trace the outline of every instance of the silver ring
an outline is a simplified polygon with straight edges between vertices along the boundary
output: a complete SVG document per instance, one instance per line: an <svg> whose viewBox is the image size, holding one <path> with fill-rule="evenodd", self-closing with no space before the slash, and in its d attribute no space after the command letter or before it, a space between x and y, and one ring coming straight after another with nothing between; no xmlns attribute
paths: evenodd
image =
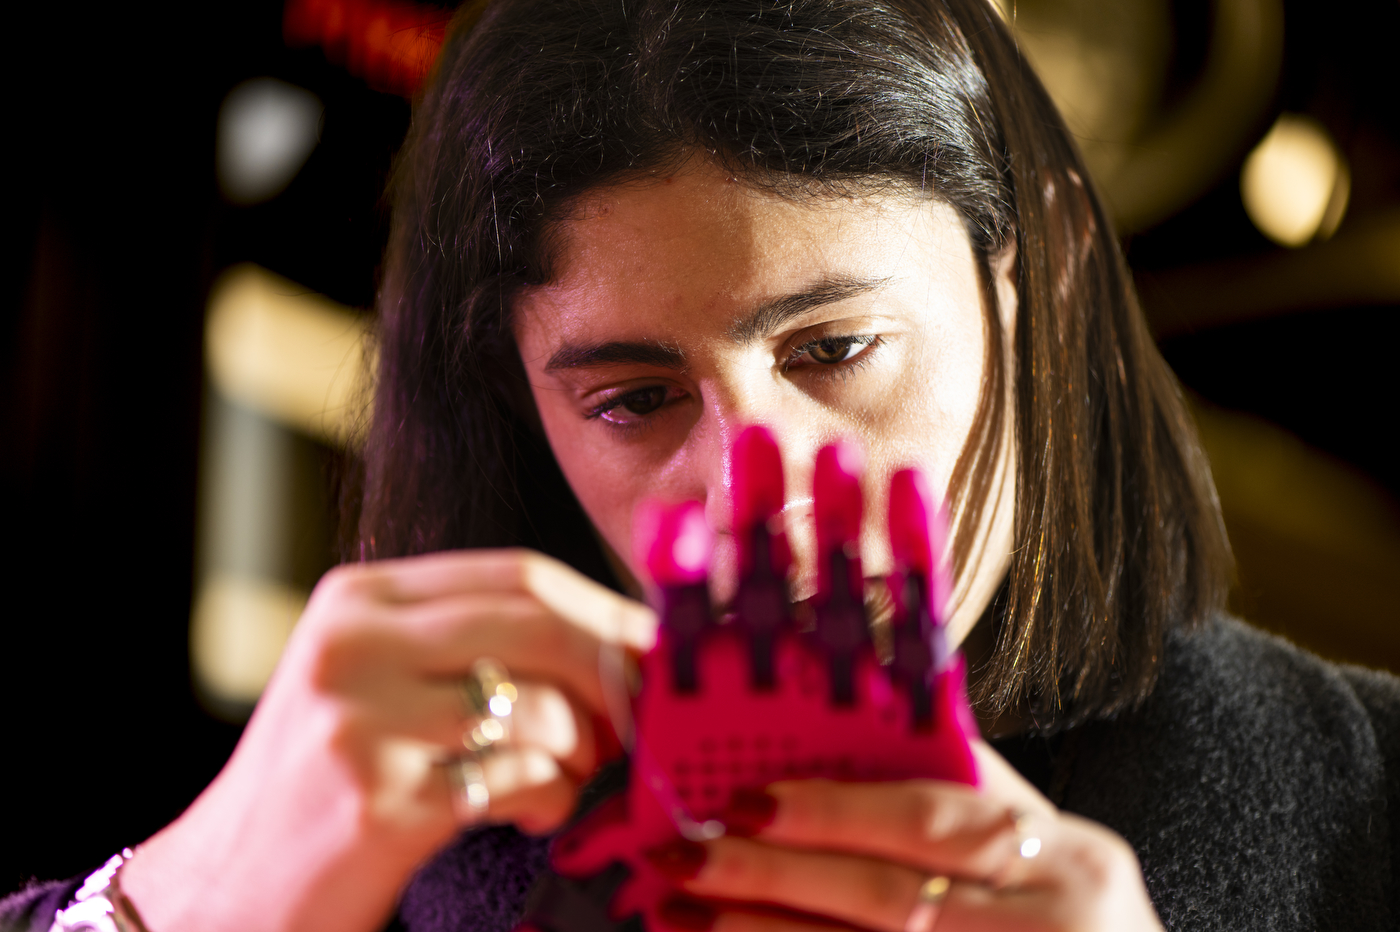
<svg viewBox="0 0 1400 932"><path fill-rule="evenodd" d="M943 904L951 887L952 879L945 875L932 875L920 885L915 905L911 910L904 926L904 932L932 932L938 920Z"/></svg>
<svg viewBox="0 0 1400 932"><path fill-rule="evenodd" d="M479 753L509 738L512 709L519 697L517 688L511 680L503 664L493 658L481 657L473 664L471 673L460 681L460 690L469 715L476 720L463 734L462 743L470 753Z"/></svg>
<svg viewBox="0 0 1400 932"><path fill-rule="evenodd" d="M490 797L480 756L476 754L468 754L454 759L448 765L448 775L453 788L454 809L460 822L465 825L474 825L485 820L489 807Z"/></svg>
<svg viewBox="0 0 1400 932"><path fill-rule="evenodd" d="M1028 860L1034 858L1042 851L1042 839L1032 831L1035 819L1031 813L1023 810L1012 810L1010 814L1013 821L1017 847L1017 853L1020 858Z"/></svg>

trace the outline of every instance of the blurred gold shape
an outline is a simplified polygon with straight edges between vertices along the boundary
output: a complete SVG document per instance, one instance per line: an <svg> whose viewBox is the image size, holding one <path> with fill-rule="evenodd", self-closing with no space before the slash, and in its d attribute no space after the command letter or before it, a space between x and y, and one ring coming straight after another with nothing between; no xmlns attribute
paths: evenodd
<svg viewBox="0 0 1400 932"><path fill-rule="evenodd" d="M1241 174L1241 196L1248 215L1260 231L1279 244L1297 249L1314 239L1328 239L1336 229L1345 213L1350 191L1350 174L1344 158L1328 132L1318 121L1305 115L1284 113L1245 160Z"/></svg>
<svg viewBox="0 0 1400 932"><path fill-rule="evenodd" d="M284 646L308 599L307 593L273 581L234 574L214 573L202 580L191 618L191 660L199 686L221 703L250 705L256 702L278 662Z"/></svg>
<svg viewBox="0 0 1400 932"><path fill-rule="evenodd" d="M1068 124L1121 232L1145 230L1177 212L1229 174L1254 138L1276 87L1282 62L1283 13L1281 0L1218 0L1211 4L1210 33L1200 71L1182 99L1169 105L1163 99L1175 44L1170 0L996 0L997 6Z"/></svg>
<svg viewBox="0 0 1400 932"><path fill-rule="evenodd" d="M365 384L371 361L365 349L367 327L363 320L349 309L255 265L243 264L227 270L211 291L206 324L206 359L212 384L221 395L292 428L333 444L351 443L360 425Z"/></svg>

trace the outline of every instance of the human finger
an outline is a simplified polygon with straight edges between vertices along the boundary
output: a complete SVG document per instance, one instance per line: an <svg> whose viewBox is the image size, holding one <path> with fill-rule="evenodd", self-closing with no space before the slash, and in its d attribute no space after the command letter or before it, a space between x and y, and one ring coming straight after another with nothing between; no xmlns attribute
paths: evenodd
<svg viewBox="0 0 1400 932"><path fill-rule="evenodd" d="M971 883L954 883L930 923L916 929L917 922L903 928L902 932L1054 932L1074 927L1058 921L1057 911L1048 908L1047 895L1042 891L997 891ZM684 895L674 895L662 903L658 913L666 928L675 932L830 932L835 929L848 930L864 927L854 923L844 923L825 917L772 908L766 909L719 901L708 901Z"/></svg>
<svg viewBox="0 0 1400 932"><path fill-rule="evenodd" d="M535 747L553 756L569 774L579 777L591 773L597 762L597 749L591 716L554 685L526 679L512 679L516 698L510 705L509 715L501 722L502 734L490 743L492 747ZM413 704L399 730L458 752L479 747L481 742L470 743L473 729L480 727L483 717L471 709L460 682L436 681L423 685L428 694L423 701Z"/></svg>
<svg viewBox="0 0 1400 932"><path fill-rule="evenodd" d="M563 822L573 809L577 791L576 782L563 772L555 758L538 748L521 747L496 750L472 758L480 769L480 779L485 788L486 808L484 814L462 798L468 787L454 784L450 773L447 780L458 797L459 818L471 825L484 819L493 823L513 822L525 831L533 833L549 831Z"/></svg>
<svg viewBox="0 0 1400 932"><path fill-rule="evenodd" d="M845 783L823 780L779 781L763 791L737 792L722 819L731 835L749 835L769 844L847 852L901 862L923 871L989 878L1003 868L1015 846L1015 808L963 785L928 780L876 783Z"/></svg>
<svg viewBox="0 0 1400 932"><path fill-rule="evenodd" d="M684 893L721 906L720 911L760 904L822 917L826 921L882 932L930 932L935 924L940 932L960 928L997 929L1058 928L1118 929L1111 918L1135 915L1134 905L1146 897L1123 897L1122 892L1142 886L1125 874L1112 885L1111 852L1074 826L1055 826L1042 833L1048 854L1043 860L1013 856L1021 870L1000 872L1001 878L977 880L955 873L939 874L942 884L933 909L920 909L930 872L876 858L824 851L784 848L743 839L721 838L702 844L678 839L647 852L648 859ZM1152 916L1140 912L1139 917L1150 927Z"/></svg>
<svg viewBox="0 0 1400 932"><path fill-rule="evenodd" d="M379 600L397 604L408 604L468 593L519 593L532 595L560 616L582 627L604 641L625 644L643 652L653 646L657 624L655 613L643 604L612 591L557 560L534 551L516 548L496 550L462 550L363 564L339 571L356 585L363 586Z"/></svg>
<svg viewBox="0 0 1400 932"><path fill-rule="evenodd" d="M581 779L592 773L597 764L597 746L593 733L592 717L580 708L561 691L546 684L527 684L519 693L520 699L512 706L512 728L507 740L518 746L539 748L554 757L568 775Z"/></svg>
<svg viewBox="0 0 1400 932"><path fill-rule="evenodd" d="M738 902L766 904L794 909L882 932L902 932L926 874L916 869L876 858L783 847L726 837L704 844L678 839L648 852L648 859L684 891L695 896Z"/></svg>
<svg viewBox="0 0 1400 932"><path fill-rule="evenodd" d="M735 904L714 903L682 895L672 895L658 907L658 915L665 928L679 932L830 932L834 929L850 929L848 925L833 922L822 917L793 913L785 910L756 908Z"/></svg>
<svg viewBox="0 0 1400 932"><path fill-rule="evenodd" d="M959 927L952 919L962 915L971 928L1075 928L1087 930L1159 929L1134 851L1122 838L1100 825L1072 815L1011 811L1001 820L982 827L972 820L974 841L929 852L905 850L902 857L848 853L854 845L828 839L795 847L776 844L765 830L757 841L727 836L703 845L679 840L648 853L653 863L688 893L724 900L752 900L820 914L885 932L929 932L912 924L921 886L929 877L952 878L940 914L947 912L949 923L939 920L939 931ZM896 846L866 843L863 847L894 850ZM865 826L867 837L889 830ZM961 847L962 861L948 855Z"/></svg>
<svg viewBox="0 0 1400 932"><path fill-rule="evenodd" d="M354 645L356 652L401 651L404 663L428 678L455 679L469 674L473 665L484 656L498 660L515 676L557 683L595 712L606 713L607 705L599 678L599 655L604 643L594 633L563 618L536 599L526 594L485 592L452 596L381 614L364 631L351 636L364 642Z"/></svg>

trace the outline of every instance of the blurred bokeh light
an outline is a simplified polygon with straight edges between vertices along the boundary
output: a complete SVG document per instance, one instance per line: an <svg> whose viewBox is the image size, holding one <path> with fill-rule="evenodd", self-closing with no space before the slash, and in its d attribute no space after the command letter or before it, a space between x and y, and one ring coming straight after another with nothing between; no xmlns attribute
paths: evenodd
<svg viewBox="0 0 1400 932"><path fill-rule="evenodd" d="M285 189L305 163L320 138L323 106L314 93L274 78L262 77L245 81L231 90L225 99L219 112L216 157L217 174L222 192L233 203L247 206L270 199Z"/></svg>
<svg viewBox="0 0 1400 932"><path fill-rule="evenodd" d="M295 566L308 559L317 570L329 556L326 542L332 532L328 510L306 511L324 482L314 450L317 444L342 445L351 442L366 412L367 330L363 316L255 265L243 262L226 271L211 290L205 327L205 362L209 379L200 483L199 542L190 642L193 678L210 711L237 720L245 718L270 676L315 579Z"/></svg>
<svg viewBox="0 0 1400 932"><path fill-rule="evenodd" d="M1241 175L1241 194L1246 211L1259 230L1275 242L1291 248L1303 246L1315 238L1327 239L1335 232L1345 213L1350 193L1350 174L1344 158L1321 123L1305 115L1283 114L1245 160Z"/></svg>

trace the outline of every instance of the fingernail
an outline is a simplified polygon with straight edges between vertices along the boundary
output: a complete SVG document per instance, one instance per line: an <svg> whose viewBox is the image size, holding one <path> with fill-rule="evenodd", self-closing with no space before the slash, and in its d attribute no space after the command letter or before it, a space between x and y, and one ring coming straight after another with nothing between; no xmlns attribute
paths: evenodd
<svg viewBox="0 0 1400 932"><path fill-rule="evenodd" d="M708 854L707 850L703 845L684 839L677 839L644 852L645 857L656 869L669 879L676 882L692 879L697 876L704 865Z"/></svg>
<svg viewBox="0 0 1400 932"><path fill-rule="evenodd" d="M720 819L725 826L727 834L743 837L753 836L773 822L777 809L777 800L765 790L737 789L732 794L728 805Z"/></svg>
<svg viewBox="0 0 1400 932"><path fill-rule="evenodd" d="M684 932L710 932L717 920L717 912L705 903L685 897L673 896L662 902L658 909L658 917L669 927Z"/></svg>

